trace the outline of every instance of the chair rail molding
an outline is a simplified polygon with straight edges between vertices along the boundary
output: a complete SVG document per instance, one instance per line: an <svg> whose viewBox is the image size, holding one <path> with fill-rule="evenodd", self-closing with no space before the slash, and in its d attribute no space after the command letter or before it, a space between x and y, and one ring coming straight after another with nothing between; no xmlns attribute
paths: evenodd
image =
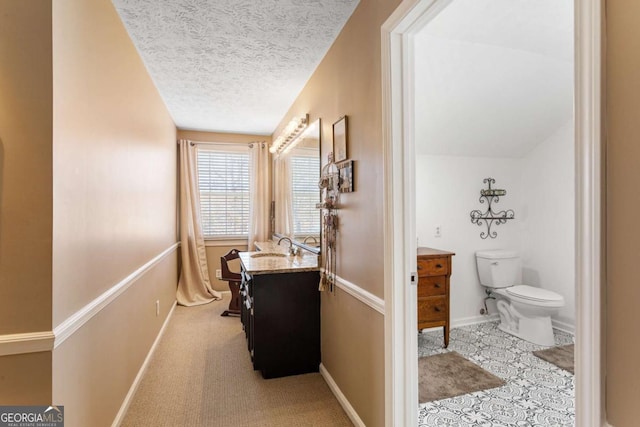
<svg viewBox="0 0 640 427"><path fill-rule="evenodd" d="M21 333L0 335L0 356L50 351L53 349L54 335L52 331L41 331L43 332Z"/></svg>
<svg viewBox="0 0 640 427"><path fill-rule="evenodd" d="M110 303L129 288L134 282L180 246L180 242L176 242L122 280L66 319L51 331L43 331L0 335L0 356L31 353L47 351L51 351L62 343Z"/></svg>
<svg viewBox="0 0 640 427"><path fill-rule="evenodd" d="M70 316L53 329L55 339L53 348L56 348L110 303L116 299L123 293L139 278L179 247L180 243L176 242L160 253L99 296Z"/></svg>
<svg viewBox="0 0 640 427"><path fill-rule="evenodd" d="M337 275L335 277L336 282L335 283L337 287L383 315L385 315L385 301L381 298L375 295L351 282Z"/></svg>

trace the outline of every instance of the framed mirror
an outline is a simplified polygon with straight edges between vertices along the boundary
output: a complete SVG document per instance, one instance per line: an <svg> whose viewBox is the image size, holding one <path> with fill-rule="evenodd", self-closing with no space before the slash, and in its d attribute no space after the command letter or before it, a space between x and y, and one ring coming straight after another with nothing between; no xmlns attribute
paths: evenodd
<svg viewBox="0 0 640 427"><path fill-rule="evenodd" d="M320 191L318 184L320 173L320 145L321 123L319 118L307 127L304 132L281 153L275 157L273 162L274 228L274 235L279 238L285 236L290 238L294 244L315 253L320 253L321 226L320 228L321 215L315 204L320 202Z"/></svg>

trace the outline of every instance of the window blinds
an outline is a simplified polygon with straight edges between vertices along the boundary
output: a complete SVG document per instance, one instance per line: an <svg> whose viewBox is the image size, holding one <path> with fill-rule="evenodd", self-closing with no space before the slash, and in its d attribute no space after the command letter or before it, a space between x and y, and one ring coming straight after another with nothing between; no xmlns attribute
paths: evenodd
<svg viewBox="0 0 640 427"><path fill-rule="evenodd" d="M300 156L292 156L291 161L291 174L292 196L294 227L293 231L295 236L310 235L317 236L320 232L320 214L315 205L320 201L320 192L318 185L320 174L320 166L318 157Z"/></svg>
<svg viewBox="0 0 640 427"><path fill-rule="evenodd" d="M197 170L203 232L205 238L237 238L241 237L246 238L248 234L250 195L249 192L249 160L248 153L232 149L226 150L222 148L197 148Z"/></svg>

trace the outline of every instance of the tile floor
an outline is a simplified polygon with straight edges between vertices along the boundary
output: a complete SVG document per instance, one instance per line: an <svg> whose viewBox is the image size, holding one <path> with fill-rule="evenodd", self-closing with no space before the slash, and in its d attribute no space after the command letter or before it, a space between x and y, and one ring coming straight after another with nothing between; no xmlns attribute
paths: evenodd
<svg viewBox="0 0 640 427"><path fill-rule="evenodd" d="M451 329L449 349L443 349L442 330L428 331L418 335L418 349L419 357L450 351L455 351L507 382L505 386L419 405L419 426L480 426L484 427L513 426L573 426L575 418L574 395L574 375L534 356L531 351L545 348L520 339L500 330L496 321L482 324ZM573 344L573 336L554 329L557 345Z"/></svg>

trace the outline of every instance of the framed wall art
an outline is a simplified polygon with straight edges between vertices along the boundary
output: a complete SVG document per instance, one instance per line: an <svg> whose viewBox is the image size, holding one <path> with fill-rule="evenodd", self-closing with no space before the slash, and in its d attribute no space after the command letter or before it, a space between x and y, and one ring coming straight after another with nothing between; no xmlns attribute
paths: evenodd
<svg viewBox="0 0 640 427"><path fill-rule="evenodd" d="M352 160L348 160L336 165L338 167L340 180L339 191L342 193L347 193L355 191L354 190L353 167L354 161Z"/></svg>
<svg viewBox="0 0 640 427"><path fill-rule="evenodd" d="M347 116L343 116L337 121L333 125L333 143L334 161L337 163L343 161L347 159Z"/></svg>

